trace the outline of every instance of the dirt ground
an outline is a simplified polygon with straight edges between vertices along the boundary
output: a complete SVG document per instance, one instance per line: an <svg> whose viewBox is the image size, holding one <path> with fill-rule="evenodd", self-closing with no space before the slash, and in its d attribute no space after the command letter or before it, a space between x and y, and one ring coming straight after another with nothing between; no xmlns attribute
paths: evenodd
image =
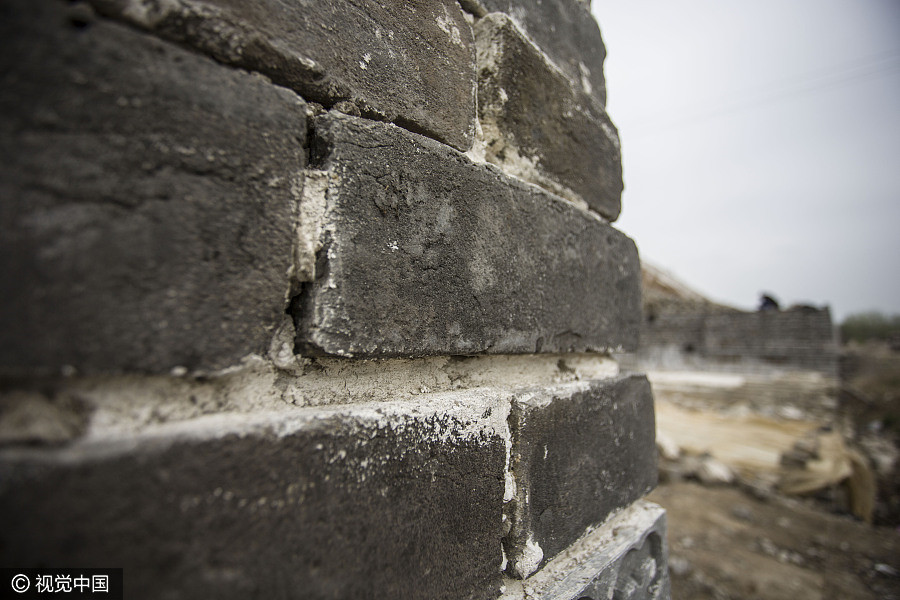
<svg viewBox="0 0 900 600"><path fill-rule="evenodd" d="M683 481L661 485L649 498L667 509L670 568L673 600L716 600L747 599L776 600L883 600L900 599L900 532L893 528L870 526L849 516L831 514L810 503L781 497L759 499L737 486L704 486L694 482Z"/></svg>
<svg viewBox="0 0 900 600"><path fill-rule="evenodd" d="M661 460L661 485L649 498L668 510L670 568L673 600L740 599L778 600L873 599L900 599L900 463L897 450L900 428L900 355L883 349L857 348L845 350L843 377L837 386L804 376L752 377L695 373L650 373L657 404L657 428L661 454L670 458ZM878 491L874 510L867 513L874 526L850 514L847 481L802 498L783 493L785 466L781 456L824 431L864 458ZM733 475L729 483L710 481L696 469L707 460ZM826 460L811 460L808 465L822 467Z"/></svg>

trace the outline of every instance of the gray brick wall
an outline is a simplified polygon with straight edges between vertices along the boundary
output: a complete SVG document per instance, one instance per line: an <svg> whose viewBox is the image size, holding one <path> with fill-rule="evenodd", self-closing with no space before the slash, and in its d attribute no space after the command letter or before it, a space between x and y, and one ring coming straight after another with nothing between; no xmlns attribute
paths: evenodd
<svg viewBox="0 0 900 600"><path fill-rule="evenodd" d="M584 1L538 3L421 0L389 6L376 2L285 3L273 1L11 0L0 5L0 278L0 515L0 557L10 567L123 567L128 598L562 598L668 599L664 514L641 499L656 483L653 405L646 378L620 370L611 353L635 348L641 323L640 266L635 243L611 225L620 211L621 161L616 130L606 113L602 39Z"/></svg>

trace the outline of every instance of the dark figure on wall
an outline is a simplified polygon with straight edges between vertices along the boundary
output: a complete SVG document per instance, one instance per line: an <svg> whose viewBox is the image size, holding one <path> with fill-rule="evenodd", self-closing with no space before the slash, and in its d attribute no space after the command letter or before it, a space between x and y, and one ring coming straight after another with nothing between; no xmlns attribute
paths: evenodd
<svg viewBox="0 0 900 600"><path fill-rule="evenodd" d="M760 300L759 311L763 311L774 310L776 311L780 309L779 305L777 300L770 295L766 293L761 293Z"/></svg>

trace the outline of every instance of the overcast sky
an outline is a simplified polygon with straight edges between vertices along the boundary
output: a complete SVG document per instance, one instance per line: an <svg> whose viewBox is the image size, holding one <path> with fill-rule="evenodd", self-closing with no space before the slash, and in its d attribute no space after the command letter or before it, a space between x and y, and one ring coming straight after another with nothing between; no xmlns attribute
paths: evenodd
<svg viewBox="0 0 900 600"><path fill-rule="evenodd" d="M609 114L620 130L625 184L622 216L616 225L636 240L643 258L665 269L714 300L749 309L755 309L760 291L769 291L785 305L794 303L829 304L836 322L852 312L874 309L900 314L900 0L592 0L607 48L606 72Z"/></svg>

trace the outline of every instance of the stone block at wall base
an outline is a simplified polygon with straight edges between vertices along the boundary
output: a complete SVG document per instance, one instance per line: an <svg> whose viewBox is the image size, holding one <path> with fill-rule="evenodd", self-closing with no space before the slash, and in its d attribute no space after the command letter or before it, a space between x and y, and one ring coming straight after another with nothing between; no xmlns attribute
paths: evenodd
<svg viewBox="0 0 900 600"><path fill-rule="evenodd" d="M665 511L657 505L643 501L637 501L582 538L526 581L506 580L504 593L499 600L521 600L525 598L536 600L670 600L671 594L667 560L666 518Z"/></svg>

